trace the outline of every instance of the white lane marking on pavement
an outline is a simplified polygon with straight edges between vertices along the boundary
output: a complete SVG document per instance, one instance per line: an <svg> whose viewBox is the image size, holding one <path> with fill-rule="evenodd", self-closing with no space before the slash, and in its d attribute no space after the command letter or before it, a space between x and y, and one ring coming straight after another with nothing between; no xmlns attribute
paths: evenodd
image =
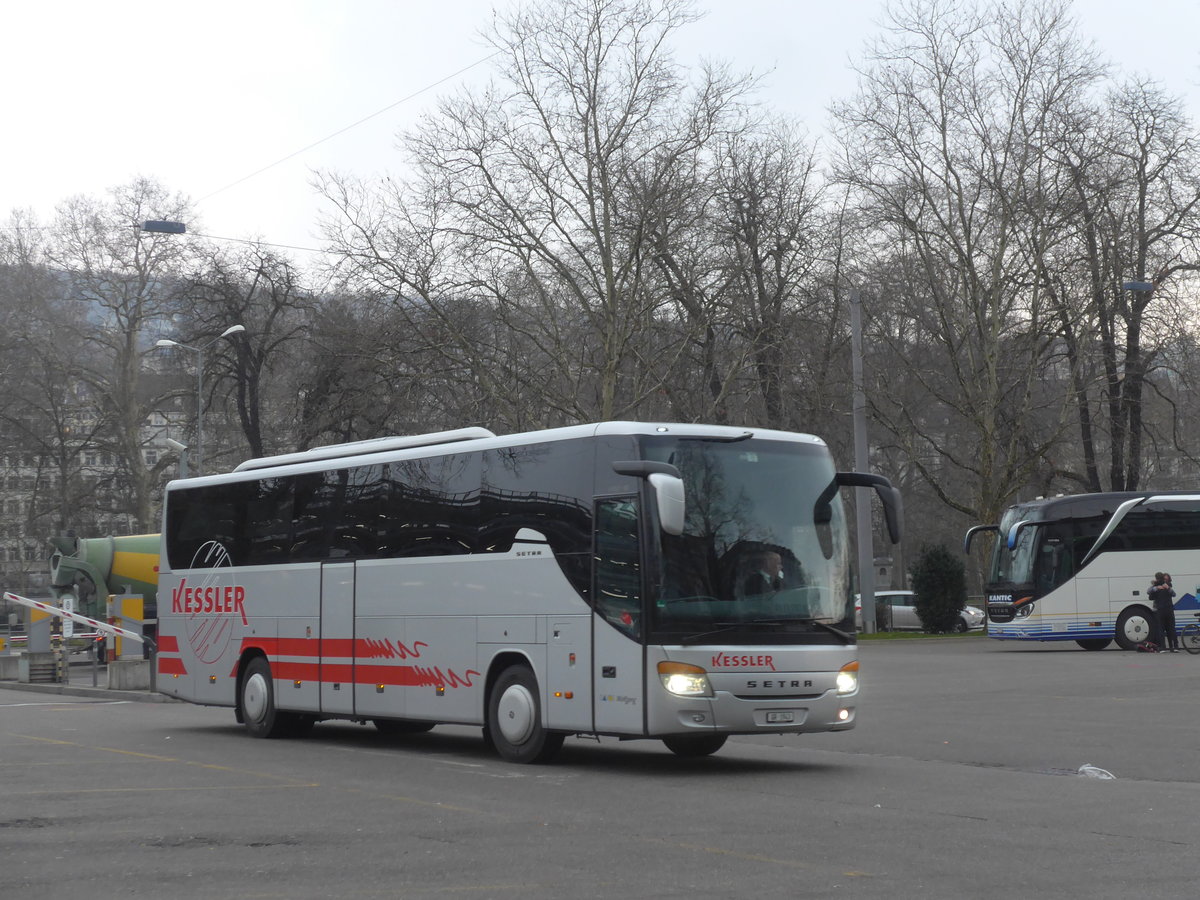
<svg viewBox="0 0 1200 900"><path fill-rule="evenodd" d="M90 700L79 699L73 700L0 704L0 708L17 707L52 706L77 705L112 705L127 704L133 701L121 700Z"/></svg>

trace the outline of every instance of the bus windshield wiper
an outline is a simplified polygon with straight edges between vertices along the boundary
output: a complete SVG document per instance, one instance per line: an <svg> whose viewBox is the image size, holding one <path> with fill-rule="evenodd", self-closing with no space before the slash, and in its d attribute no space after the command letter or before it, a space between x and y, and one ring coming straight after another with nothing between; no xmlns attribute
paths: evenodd
<svg viewBox="0 0 1200 900"><path fill-rule="evenodd" d="M726 634L740 630L744 625L753 623L739 622L727 622L725 623L717 623L718 627L713 630L698 633L686 636L681 639L680 643L686 645L698 643L707 638L719 635Z"/></svg>
<svg viewBox="0 0 1200 900"><path fill-rule="evenodd" d="M686 645L696 643L703 639L718 635L732 633L741 630L762 630L761 626L785 626L798 623L811 624L811 620L792 618L768 618L754 619L738 622L717 623L719 627L714 630L690 635L681 639L681 643ZM760 626L758 629L751 626Z"/></svg>
<svg viewBox="0 0 1200 900"><path fill-rule="evenodd" d="M823 629L839 637L844 643L849 644L854 643L854 636L827 623L813 619L803 619L802 621L813 626Z"/></svg>

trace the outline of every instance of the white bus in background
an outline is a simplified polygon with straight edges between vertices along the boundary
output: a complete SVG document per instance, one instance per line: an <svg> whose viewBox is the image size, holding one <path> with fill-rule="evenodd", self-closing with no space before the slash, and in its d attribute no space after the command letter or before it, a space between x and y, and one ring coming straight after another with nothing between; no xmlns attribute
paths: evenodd
<svg viewBox="0 0 1200 900"><path fill-rule="evenodd" d="M322 719L371 721L384 732L419 732L443 723L478 725L503 758L520 762L546 761L569 733L659 739L679 755L704 755L718 750L729 735L843 730L854 727L858 668L846 522L838 487L873 486L883 502L893 540L899 540L899 496L884 478L836 471L826 444L811 435L715 426L610 422L501 437L481 428L348 444L242 463L233 473L171 482L166 490L160 579L158 685L162 692L196 703L232 707L251 734L265 738L302 733Z"/></svg>
<svg viewBox="0 0 1200 900"><path fill-rule="evenodd" d="M977 525L967 532L963 549L968 553L973 537L980 532L998 532L984 586L987 605L989 637L1001 640L1046 641L1074 641L1087 650L1105 649L1114 639L1124 649L1132 649L1156 633L1153 605L1146 592L1156 571L1173 575L1177 630L1192 621L1200 606L1200 494L1181 492L1122 492L1063 496L1036 500L1010 506L997 525Z"/></svg>

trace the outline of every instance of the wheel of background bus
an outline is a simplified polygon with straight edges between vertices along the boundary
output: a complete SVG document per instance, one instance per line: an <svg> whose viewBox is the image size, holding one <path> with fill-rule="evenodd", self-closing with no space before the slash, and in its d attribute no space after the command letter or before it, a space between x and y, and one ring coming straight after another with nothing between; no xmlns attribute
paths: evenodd
<svg viewBox="0 0 1200 900"><path fill-rule="evenodd" d="M276 711L273 694L273 683L268 662L262 657L255 657L248 664L242 682L240 703L245 727L251 735L261 738L283 737L292 732L295 722L294 718Z"/></svg>
<svg viewBox="0 0 1200 900"><path fill-rule="evenodd" d="M1077 639L1076 642L1082 649L1093 651L1102 650L1109 646L1111 639L1105 638L1096 638L1094 639Z"/></svg>
<svg viewBox="0 0 1200 900"><path fill-rule="evenodd" d="M550 760L561 747L565 736L560 733L549 732L542 725L537 681L531 670L523 665L514 665L503 671L493 686L489 698L488 730L494 747L501 757L518 763L540 763Z"/></svg>
<svg viewBox="0 0 1200 900"><path fill-rule="evenodd" d="M1122 612L1117 621L1115 633L1115 639L1122 649L1132 651L1140 643L1153 638L1154 633L1153 616L1151 612L1143 607L1130 607Z"/></svg>
<svg viewBox="0 0 1200 900"><path fill-rule="evenodd" d="M1180 635L1180 640L1182 647L1190 653L1196 654L1200 653L1200 624L1195 623L1191 623L1184 626Z"/></svg>
<svg viewBox="0 0 1200 900"><path fill-rule="evenodd" d="M393 736L428 732L434 728L435 723L389 719L374 719L373 723L379 732L384 735Z"/></svg>
<svg viewBox="0 0 1200 900"><path fill-rule="evenodd" d="M723 747L727 739L727 735L721 734L691 734L687 735L673 735L662 738L664 745L677 755L685 757L699 757L711 755Z"/></svg>

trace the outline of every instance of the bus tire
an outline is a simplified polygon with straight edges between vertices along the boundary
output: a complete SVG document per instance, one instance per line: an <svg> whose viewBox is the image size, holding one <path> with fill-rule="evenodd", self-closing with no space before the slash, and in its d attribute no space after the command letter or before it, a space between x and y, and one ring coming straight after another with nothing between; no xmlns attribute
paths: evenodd
<svg viewBox="0 0 1200 900"><path fill-rule="evenodd" d="M687 734L666 736L662 738L664 745L676 755L684 757L701 757L710 755L721 749L726 742L728 736L724 734Z"/></svg>
<svg viewBox="0 0 1200 900"><path fill-rule="evenodd" d="M543 727L538 685L534 674L527 666L518 664L506 668L496 680L489 692L487 730L496 751L503 759L520 763L541 763L549 761L562 746L565 735L548 731Z"/></svg>
<svg viewBox="0 0 1200 900"><path fill-rule="evenodd" d="M247 665L241 681L239 704L244 726L250 735L260 738L276 738L288 736L294 732L292 717L279 712L276 708L273 693L273 681L269 664L265 658L256 655Z"/></svg>
<svg viewBox="0 0 1200 900"><path fill-rule="evenodd" d="M1115 633L1115 638L1118 644L1123 650L1134 651L1138 644L1153 639L1155 633L1154 614L1144 606L1132 606L1122 611L1117 621Z"/></svg>
<svg viewBox="0 0 1200 900"><path fill-rule="evenodd" d="M1094 638L1090 639L1077 639L1076 642L1080 647L1086 650L1093 651L1102 650L1108 647L1112 640L1108 638Z"/></svg>

